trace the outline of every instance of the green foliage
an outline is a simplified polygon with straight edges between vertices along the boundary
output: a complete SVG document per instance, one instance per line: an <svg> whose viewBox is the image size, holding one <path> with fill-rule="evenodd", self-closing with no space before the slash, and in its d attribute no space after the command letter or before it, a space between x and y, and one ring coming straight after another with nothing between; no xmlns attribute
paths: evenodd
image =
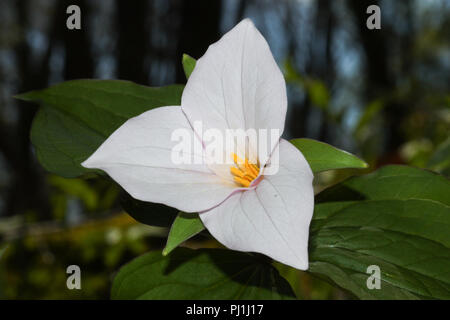
<svg viewBox="0 0 450 320"><path fill-rule="evenodd" d="M325 190L315 197L316 205L310 231L310 272L326 279L362 299L415 299L419 298L450 299L450 236L447 229L450 224L450 180L433 172L402 166L388 166L366 175L354 177ZM120 203L134 219L146 225L172 227L164 250L146 254L134 260L121 269L114 281L111 296L116 299L290 299L295 296L287 282L269 262L266 257L224 250L194 250L174 248L205 229L197 214L186 214L159 204L141 202L124 193ZM182 86L151 88L124 81L75 80L67 82L42 90L22 94L17 98L40 103L41 107L33 123L31 138L40 161L47 170L64 177L75 177L91 171L79 166L115 130L128 119L156 107L168 105L180 105ZM293 139L292 143L301 151L315 174L327 170L368 168L367 163L353 155L327 144L309 139ZM98 209L101 199L91 185L80 180L72 180L51 176L49 180L51 186L81 200L88 210ZM305 86L313 102L326 112L329 101L327 89L320 83L290 74L294 80ZM442 172L448 169L448 140L435 153L428 162L429 167ZM381 268L381 290L368 290L366 283L368 277L367 268L375 264ZM362 117L356 131L361 131L384 106L378 99ZM186 77L190 76L195 66L196 60L185 54L182 61ZM114 252L105 258L106 265L114 266L120 255ZM117 232L113 231L109 238L116 242Z"/></svg>
<svg viewBox="0 0 450 320"><path fill-rule="evenodd" d="M347 152L336 148L325 143L310 139L296 139L289 141L300 150L305 157L311 167L312 171L315 173L328 170L350 168L367 168L368 166L366 162Z"/></svg>
<svg viewBox="0 0 450 320"><path fill-rule="evenodd" d="M92 210L98 207L99 200L99 196L94 188L91 187L85 180L79 179L68 179L58 176L54 175L50 175L48 179L49 180L49 184L60 189L64 194L76 197L80 199L88 210Z"/></svg>
<svg viewBox="0 0 450 320"><path fill-rule="evenodd" d="M167 243L163 251L163 255L167 255L179 245L190 238L204 230L204 227L202 222L198 216L198 214L192 214L188 213L180 212L173 223L168 237Z"/></svg>
<svg viewBox="0 0 450 320"><path fill-rule="evenodd" d="M7 248L6 244L5 246L1 247L0 250L0 259L1 259Z"/></svg>
<svg viewBox="0 0 450 320"><path fill-rule="evenodd" d="M110 80L75 80L65 82L43 90L33 91L16 96L17 98L28 101L38 102L42 106L34 120L31 132L31 140L36 149L37 156L42 165L49 171L65 177L76 177L91 170L83 168L80 164L92 154L109 135L128 119L156 107L171 105L180 105L181 94L184 87L175 85L159 88L151 88L126 81Z"/></svg>
<svg viewBox="0 0 450 320"><path fill-rule="evenodd" d="M301 87L308 95L313 105L328 113L329 112L328 107L329 109L330 94L327 87L321 80L315 79L303 76L295 70L291 59L287 59L284 64L286 82L293 83Z"/></svg>
<svg viewBox="0 0 450 320"><path fill-rule="evenodd" d="M127 194L120 197L120 202L125 211L137 221L151 226L169 227L174 221L178 214L178 210L171 208L161 204L153 203L146 202L134 199L129 195Z"/></svg>
<svg viewBox="0 0 450 320"><path fill-rule="evenodd" d="M112 299L291 299L295 297L287 282L279 275L277 270L261 257L248 254L219 249L204 249L194 250L183 248L178 248L169 256L165 257L159 252L148 253L134 260L122 268L114 279L111 295Z"/></svg>
<svg viewBox="0 0 450 320"><path fill-rule="evenodd" d="M387 166L369 175L352 178L319 194L310 235L310 272L323 276L360 298L367 299L415 299L419 298L450 299L450 277L446 270L450 270L450 236L448 232L450 221L450 182L441 176L423 170L400 166ZM369 265L378 265L381 270L381 290L369 290L365 282L369 276L366 272Z"/></svg>
<svg viewBox="0 0 450 320"><path fill-rule="evenodd" d="M299 300L308 300L312 299L314 300L337 299L352 298L347 293L335 285L322 279L311 273L299 270L293 268L275 261L274 260L274 265L280 273L281 276L287 280Z"/></svg>
<svg viewBox="0 0 450 320"><path fill-rule="evenodd" d="M439 172L448 176L450 175L450 137L439 145L429 160L427 166L431 169L435 171Z"/></svg>
<svg viewBox="0 0 450 320"><path fill-rule="evenodd" d="M126 214L116 214L111 217L87 221L81 224L69 227L56 223L16 224L14 228L25 231L15 234L21 236L9 241L5 254L0 259L0 299L108 299L110 295L111 280L120 267L135 257L151 250L157 250L163 243L167 234L164 229L144 225L137 223ZM82 290L68 290L66 284L67 277L66 268L73 264L80 265L82 277ZM0 219L0 230L4 226Z"/></svg>
<svg viewBox="0 0 450 320"><path fill-rule="evenodd" d="M375 100L370 103L366 106L364 111L360 117L355 127L355 135L360 135L362 130L366 129L367 127L378 114L380 113L384 106L384 102L381 100Z"/></svg>
<svg viewBox="0 0 450 320"><path fill-rule="evenodd" d="M183 54L182 63L186 78L190 78L189 77L194 69L196 64L196 60L190 56L186 54Z"/></svg>
<svg viewBox="0 0 450 320"><path fill-rule="evenodd" d="M433 200L444 204L450 206L450 184L449 180L433 172L405 166L393 165L386 166L370 174L362 176L351 178L335 186L325 190L316 196L316 203L338 201L373 200L398 199L402 200L415 199Z"/></svg>

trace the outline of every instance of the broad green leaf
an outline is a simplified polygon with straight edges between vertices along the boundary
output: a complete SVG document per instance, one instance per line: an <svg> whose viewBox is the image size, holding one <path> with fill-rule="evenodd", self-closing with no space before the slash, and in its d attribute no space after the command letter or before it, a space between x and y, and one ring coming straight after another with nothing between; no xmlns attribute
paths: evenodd
<svg viewBox="0 0 450 320"><path fill-rule="evenodd" d="M381 200L359 201L343 207L338 203L318 204L316 211L322 211L322 205L328 206L334 205L336 211L329 213L322 219L314 218L315 223L320 221L320 229L327 227L355 227L374 228L393 231L405 234L409 234L440 243L445 246L450 247L450 235L449 231L450 221L450 216L449 207L438 202L429 200L410 199L408 200ZM315 232L318 228L312 228Z"/></svg>
<svg viewBox="0 0 450 320"><path fill-rule="evenodd" d="M49 171L65 177L76 177L91 170L81 167L80 163L90 156L110 134L128 119L156 107L172 105L180 105L181 95L183 87L178 85L159 88L151 88L126 81L112 80L75 80L61 83L43 90L33 91L16 96L17 98L28 101L38 102L42 106L34 120L31 132L31 140L36 149L38 158L42 165Z"/></svg>
<svg viewBox="0 0 450 320"><path fill-rule="evenodd" d="M203 224L197 214L192 214L188 213L180 212L171 227L166 246L162 252L163 255L167 255L179 245L188 239L201 232L204 228Z"/></svg>
<svg viewBox="0 0 450 320"><path fill-rule="evenodd" d="M337 185L323 191L316 197L316 202L349 201L362 200L401 199L425 199L437 201L450 206L450 181L444 177L433 172L416 168L398 165L389 165L381 168L373 173L361 176L351 178Z"/></svg>
<svg viewBox="0 0 450 320"><path fill-rule="evenodd" d="M141 223L153 226L166 227L172 225L179 211L176 209L166 206L162 204L146 202L134 199L124 191L120 198L120 203L123 209L132 217L137 221Z"/></svg>
<svg viewBox="0 0 450 320"><path fill-rule="evenodd" d="M312 171L315 173L328 170L348 168L367 168L368 166L366 162L347 152L336 148L325 143L310 139L296 139L289 141L300 150L305 157L311 167Z"/></svg>
<svg viewBox="0 0 450 320"><path fill-rule="evenodd" d="M373 173L363 176L351 178L323 192L316 197L317 202L310 231L310 271L327 279L363 299L450 299L450 235L448 231L450 226L450 182L441 176L424 170L401 166L387 166ZM368 278L367 269L370 265L378 265L381 271L381 290L368 290L366 283Z"/></svg>
<svg viewBox="0 0 450 320"><path fill-rule="evenodd" d="M194 69L196 64L196 60L190 56L186 54L183 54L182 61L183 68L187 79L189 78Z"/></svg>
<svg viewBox="0 0 450 320"><path fill-rule="evenodd" d="M438 147L434 153L429 160L427 167L433 170L441 173L446 175L450 175L450 136L448 139L438 146Z"/></svg>
<svg viewBox="0 0 450 320"><path fill-rule="evenodd" d="M194 250L183 248L177 248L171 255L164 257L160 251L146 254L125 265L118 273L113 282L111 299L247 299L294 299L295 297L287 281L279 275L278 271L260 256L220 249L206 249Z"/></svg>
<svg viewBox="0 0 450 320"><path fill-rule="evenodd" d="M310 237L310 266L309 271L327 277L341 287L350 291L360 298L367 299L406 299L413 298L450 299L450 236L448 232L450 224L450 207L430 200L379 200L377 201L362 201L337 210L334 214L321 221L320 228L315 228ZM368 277L367 268L372 265L377 265L381 272L381 290L368 290L366 283ZM320 212L322 204L318 204L315 210Z"/></svg>
<svg viewBox="0 0 450 320"><path fill-rule="evenodd" d="M31 140L35 148L38 160L44 168L48 171L67 178L76 177L91 170L83 168L80 164L91 154L97 149L106 138L97 132L85 126L78 121L58 110L47 106L42 106L34 118L31 130Z"/></svg>

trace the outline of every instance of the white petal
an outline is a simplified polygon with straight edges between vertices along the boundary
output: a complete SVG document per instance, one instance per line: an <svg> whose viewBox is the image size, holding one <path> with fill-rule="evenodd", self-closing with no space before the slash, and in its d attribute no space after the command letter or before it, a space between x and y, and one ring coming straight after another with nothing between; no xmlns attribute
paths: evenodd
<svg viewBox="0 0 450 320"><path fill-rule="evenodd" d="M106 172L136 199L151 202L162 203L186 212L195 212L209 209L218 204L231 194L235 186L225 184L222 179L214 174L205 163L193 164L177 164L172 161L172 148L181 141L172 141L172 133L177 129L185 129L193 146L195 138L191 127L179 106L172 106L153 109L127 121L106 140L91 157L81 164L86 168L98 168ZM196 154L187 146L189 158L201 162L203 156L200 143L200 152Z"/></svg>
<svg viewBox="0 0 450 320"><path fill-rule="evenodd" d="M308 247L309 227L313 212L314 202L314 196L312 183L313 177L312 171L300 151L287 141L281 140L279 145L280 163L280 169L276 175L265 176L256 189L237 193L234 194L219 206L201 214L200 217L205 226L216 239L230 249L241 251L263 253L278 261L298 269L306 270L308 266Z"/></svg>
<svg viewBox="0 0 450 320"><path fill-rule="evenodd" d="M273 57L266 41L249 19L245 19L228 32L217 42L211 45L206 52L197 62L195 68L188 81L182 96L182 108L191 123L201 121L204 130L211 128L222 130L227 129L269 129L280 130L273 142L277 142L283 131L287 106L286 88L284 78ZM264 164L267 156L276 144L272 144L268 151L263 154L258 150L259 161Z"/></svg>

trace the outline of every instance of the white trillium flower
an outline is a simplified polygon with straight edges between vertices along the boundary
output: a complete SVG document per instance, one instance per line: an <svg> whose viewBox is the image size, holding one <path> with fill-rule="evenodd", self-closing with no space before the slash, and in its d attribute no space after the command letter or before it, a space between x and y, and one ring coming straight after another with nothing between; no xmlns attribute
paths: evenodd
<svg viewBox="0 0 450 320"><path fill-rule="evenodd" d="M313 174L309 165L300 151L289 142L280 137L284 129L287 105L285 80L272 55L268 44L250 20L246 19L241 22L208 49L204 55L198 60L183 92L181 106L170 106L153 109L127 121L108 138L82 165L88 168L97 168L106 172L136 199L164 204L186 212L198 212L203 224L218 241L232 250L261 253L295 268L304 270L308 268L308 243L309 227L314 207ZM205 161L181 164L172 162L172 150L179 143L171 139L173 131L182 128L189 132L193 141L202 137L195 130L194 122L201 122L205 129L215 129L223 132L230 129L278 130L277 142L269 156L260 153L251 145L253 152L237 154L232 150L224 150L235 162L220 165ZM279 156L277 173L265 176L266 165L274 152ZM191 158L204 158L205 154L192 151ZM201 140L200 144L204 149L205 143Z"/></svg>

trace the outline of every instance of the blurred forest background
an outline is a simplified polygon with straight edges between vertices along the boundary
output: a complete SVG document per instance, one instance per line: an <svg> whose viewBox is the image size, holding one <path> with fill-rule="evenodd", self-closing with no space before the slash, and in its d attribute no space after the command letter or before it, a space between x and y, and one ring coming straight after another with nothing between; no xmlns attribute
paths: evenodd
<svg viewBox="0 0 450 320"><path fill-rule="evenodd" d="M163 247L168 230L164 221L159 228L138 223L122 210L120 204L124 194L117 185L106 179L66 179L45 172L37 161L29 137L31 124L38 106L13 99L14 94L44 87L66 80L80 78L125 79L146 85L157 86L186 82L180 63L183 52L198 59L211 43L245 17L250 17L267 40L286 78L289 98L286 138L308 137L326 142L359 155L372 165L369 171L388 163L406 164L434 170L446 175L450 175L450 0L348 0L344 1L310 0L173 0L83 0L1 0L0 5L0 298L15 299L83 298L87 299L108 298L111 279L120 266L141 253ZM290 281L301 299L352 298L346 294L309 275L279 266L280 270ZM82 30L71 31L66 28L66 7L78 3L82 13ZM72 264L80 265L82 274L82 290L67 290L66 285L66 267ZM375 3L381 7L381 30L368 30L366 7ZM320 175L316 182L317 191L355 172L345 171ZM204 236L200 236L186 244L192 247L218 245ZM168 217L173 211L158 207L153 210L168 210Z"/></svg>

